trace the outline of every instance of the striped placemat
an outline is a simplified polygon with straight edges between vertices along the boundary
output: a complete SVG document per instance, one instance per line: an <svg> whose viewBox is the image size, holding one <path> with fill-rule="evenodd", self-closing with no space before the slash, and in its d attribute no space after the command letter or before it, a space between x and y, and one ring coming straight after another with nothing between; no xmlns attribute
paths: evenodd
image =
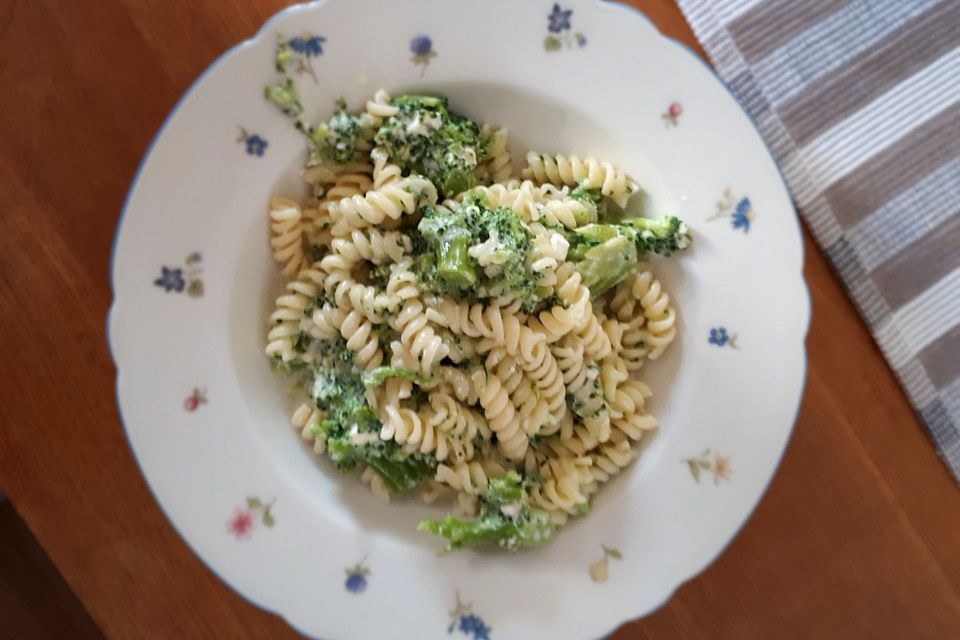
<svg viewBox="0 0 960 640"><path fill-rule="evenodd" d="M960 481L960 0L678 0L683 11L718 72L755 121L777 159L801 213L851 295L954 476Z"/></svg>

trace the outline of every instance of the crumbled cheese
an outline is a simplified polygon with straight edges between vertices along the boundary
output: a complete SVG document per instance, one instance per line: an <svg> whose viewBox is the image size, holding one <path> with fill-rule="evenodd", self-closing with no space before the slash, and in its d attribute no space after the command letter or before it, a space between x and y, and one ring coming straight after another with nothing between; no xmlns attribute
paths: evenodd
<svg viewBox="0 0 960 640"><path fill-rule="evenodd" d="M429 126L435 130L439 130L442 124L442 120L439 114L435 114L432 116L428 116L423 119L424 123Z"/></svg>
<svg viewBox="0 0 960 640"><path fill-rule="evenodd" d="M521 513L522 505L518 502L511 503L505 504L500 507L501 513L506 517L510 519L514 519Z"/></svg>
<svg viewBox="0 0 960 640"><path fill-rule="evenodd" d="M428 136L431 132L427 125L421 120L419 111L411 123L406 127L406 131L410 134Z"/></svg>
<svg viewBox="0 0 960 640"><path fill-rule="evenodd" d="M499 244L499 238L495 229L490 232L488 240L473 246L468 249L468 254L475 259L482 266L496 265L503 264L510 256L505 252L498 252Z"/></svg>
<svg viewBox="0 0 960 640"><path fill-rule="evenodd" d="M373 444L379 441L379 435L373 432L367 432L359 433L356 425L354 425L349 434L349 440L351 444L359 446Z"/></svg>
<svg viewBox="0 0 960 640"><path fill-rule="evenodd" d="M689 244L689 229L686 223L681 223L678 230L680 237L677 243L678 249L685 249Z"/></svg>
<svg viewBox="0 0 960 640"><path fill-rule="evenodd" d="M476 165L476 154L475 150L471 147L465 147L460 154L462 159L469 165Z"/></svg>
<svg viewBox="0 0 960 640"><path fill-rule="evenodd" d="M565 260L570 245L568 241L560 234L556 232L551 232L549 236L549 243L558 260Z"/></svg>

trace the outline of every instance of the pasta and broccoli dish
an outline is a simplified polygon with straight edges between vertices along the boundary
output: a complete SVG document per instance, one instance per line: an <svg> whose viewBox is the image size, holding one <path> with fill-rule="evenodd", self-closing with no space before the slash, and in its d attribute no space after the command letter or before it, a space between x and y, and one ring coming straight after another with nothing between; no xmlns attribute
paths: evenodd
<svg viewBox="0 0 960 640"><path fill-rule="evenodd" d="M360 112L349 112L342 100L328 122L308 123L292 80L285 78L265 89L265 96L291 118L308 143L308 158L302 174L311 194L305 201L275 196L269 204L272 250L288 283L270 318L266 352L277 371L294 378L304 397L291 419L297 431L340 470L356 470L378 499L414 492L429 502L449 498L452 512L440 520L423 520L419 529L444 536L450 549L488 542L512 549L546 543L569 517L585 514L596 489L636 457L640 441L658 424L645 408L652 391L637 377L644 361L658 359L674 338L676 313L669 297L643 258L651 254L669 255L688 246L691 233L678 217L628 217L623 208L639 188L623 170L594 158L529 152L520 175L515 175L506 130L485 126L453 112L443 96L375 94Z"/></svg>

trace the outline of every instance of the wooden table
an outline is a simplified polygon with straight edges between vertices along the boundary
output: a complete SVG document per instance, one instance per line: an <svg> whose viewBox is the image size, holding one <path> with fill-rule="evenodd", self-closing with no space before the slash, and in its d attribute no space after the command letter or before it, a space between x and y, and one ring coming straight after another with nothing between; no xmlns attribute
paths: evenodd
<svg viewBox="0 0 960 640"><path fill-rule="evenodd" d="M114 402L114 372L103 335L111 297L107 263L122 201L140 159L167 112L200 72L228 47L254 33L283 0L88 0L0 0L0 341L4 382L0 389L0 484L106 636L117 638L292 638L298 636L280 619L245 602L205 568L164 519L138 471L122 433ZM960 495L864 326L809 235L805 234L806 274L813 300L807 385L796 429L779 471L755 514L720 558L652 615L622 627L612 638L960 638ZM667 34L701 51L680 12L671 0L632 0Z"/></svg>

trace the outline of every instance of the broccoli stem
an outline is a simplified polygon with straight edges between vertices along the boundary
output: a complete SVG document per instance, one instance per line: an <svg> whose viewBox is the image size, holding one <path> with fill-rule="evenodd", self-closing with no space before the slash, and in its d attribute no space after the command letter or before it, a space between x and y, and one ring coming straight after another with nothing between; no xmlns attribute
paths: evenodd
<svg viewBox="0 0 960 640"><path fill-rule="evenodd" d="M441 238L438 244L439 248L437 266L437 274L447 284L458 286L468 286L474 284L476 280L475 266L471 263L468 253L470 239L468 235L459 234L451 238Z"/></svg>

